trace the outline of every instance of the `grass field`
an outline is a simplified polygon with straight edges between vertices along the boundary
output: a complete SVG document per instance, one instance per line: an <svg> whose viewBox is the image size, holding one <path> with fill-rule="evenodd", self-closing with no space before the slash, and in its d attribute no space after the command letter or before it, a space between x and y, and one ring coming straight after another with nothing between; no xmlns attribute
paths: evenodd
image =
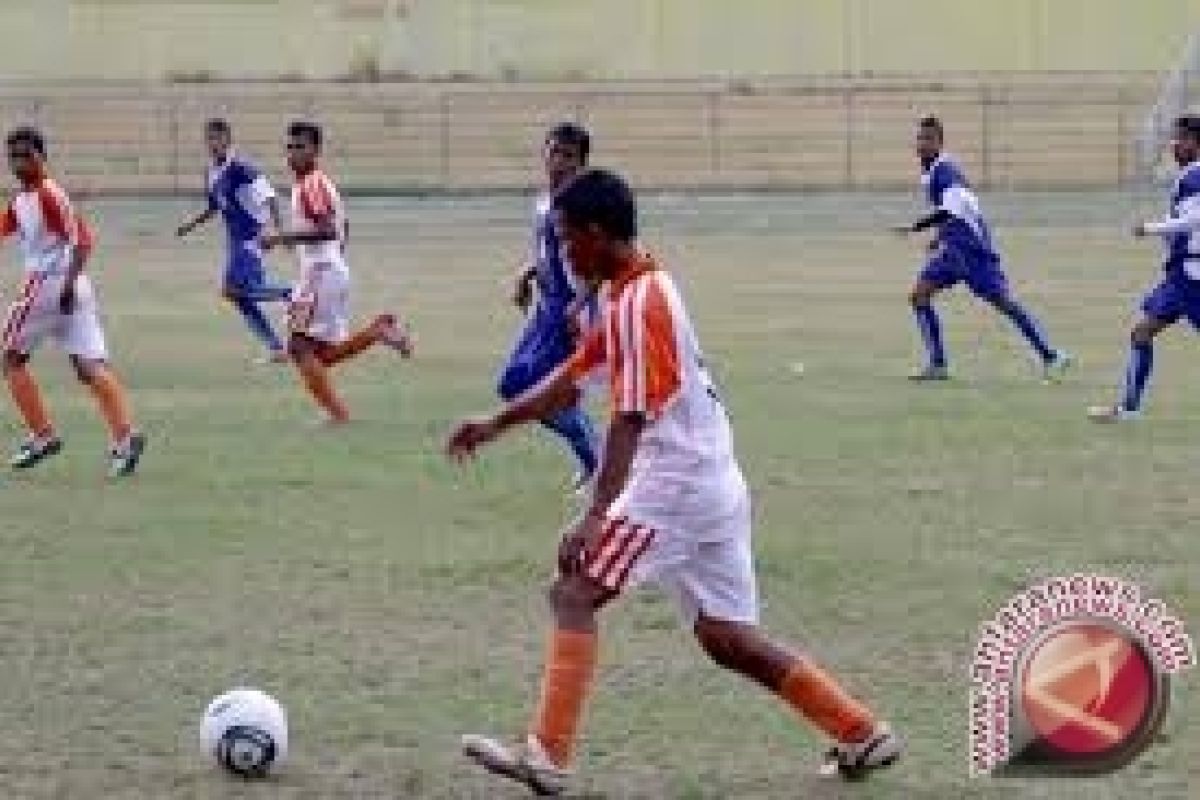
<svg viewBox="0 0 1200 800"><path fill-rule="evenodd" d="M113 347L152 442L139 477L118 486L102 482L103 439L87 398L52 351L37 362L69 447L45 468L0 483L0 795L7 798L512 798L523 793L487 781L456 756L460 732L520 730L536 680L546 616L541 599L558 529L571 512L564 455L539 432L520 433L462 472L444 463L439 446L454 417L490 405L492 376L518 320L506 305L507 274L524 247L526 208L518 199L352 201L358 312L398 305L414 316L422 350L411 365L377 352L346 368L340 380L360 421L336 434L310 427L314 413L287 370L251 365L252 349L233 314L215 301L219 234L179 244L168 233L185 203L96 202L101 237L97 266ZM919 388L902 379L916 358L904 293L921 252L877 231L912 214L908 197L657 198L646 201L646 239L676 270L725 393L757 504L757 549L768 627L816 653L905 732L912 746L904 765L864 786L831 786L811 776L823 744L768 696L710 667L654 594L636 594L607 616L601 672L581 752L581 798L1187 798L1200 786L1200 734L1195 675L1183 677L1162 743L1122 774L1087 781L970 781L966 776L966 667L976 625L1033 578L1091 568L1135 579L1192 621L1200 620L1199 374L1195 340L1182 330L1164 337L1146 421L1121 428L1093 428L1082 416L1087 404L1112 400L1134 300L1157 275L1156 247L1123 234L1138 203L1113 195L998 196L988 199L1017 285L1081 365L1063 386L1041 386L1013 332L957 294L944 306L958 381ZM242 681L271 690L289 706L294 740L291 762L264 785L232 783L197 755L195 729L207 698ZM3 433L19 436L10 412Z"/></svg>

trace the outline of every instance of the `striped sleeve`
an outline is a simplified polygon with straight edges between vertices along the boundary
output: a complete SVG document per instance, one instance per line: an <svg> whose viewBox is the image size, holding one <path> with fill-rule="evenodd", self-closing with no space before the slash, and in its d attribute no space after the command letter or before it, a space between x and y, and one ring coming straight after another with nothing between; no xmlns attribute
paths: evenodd
<svg viewBox="0 0 1200 800"><path fill-rule="evenodd" d="M682 375L677 342L674 315L661 272L651 271L636 280L623 294L617 308L617 351L614 355L614 408L619 413L638 413L655 420L676 396L682 384Z"/></svg>
<svg viewBox="0 0 1200 800"><path fill-rule="evenodd" d="M77 231L73 219L73 213L68 199L64 191L53 183L45 182L36 190L40 209L46 230L71 244L75 244Z"/></svg>

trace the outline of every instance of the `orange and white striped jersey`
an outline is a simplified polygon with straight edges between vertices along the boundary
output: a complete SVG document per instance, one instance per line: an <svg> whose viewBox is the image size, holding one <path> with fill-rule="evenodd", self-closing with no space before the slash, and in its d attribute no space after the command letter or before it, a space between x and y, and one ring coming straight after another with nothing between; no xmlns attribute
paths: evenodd
<svg viewBox="0 0 1200 800"><path fill-rule="evenodd" d="M620 279L607 285L602 296L602 316L567 364L568 374L579 383L599 372L606 376L614 414L641 413L647 419L632 469L689 475L727 470L735 464L729 422L704 363L698 340L678 291L670 275L658 267L650 256L641 254Z"/></svg>
<svg viewBox="0 0 1200 800"><path fill-rule="evenodd" d="M26 273L32 275L46 275L65 274L70 266L73 248L78 245L81 229L89 235L85 246L90 246L90 234L76 217L66 193L56 182L48 177L31 186L22 188L11 200L0 216L0 236L18 235Z"/></svg>
<svg viewBox="0 0 1200 800"><path fill-rule="evenodd" d="M330 218L338 235L336 239L322 242L299 244L297 249L302 269L318 264L326 264L345 270L344 253L345 210L336 186L322 170L316 169L297 179L292 188L291 197L291 227L294 232L314 232L317 228L317 221Z"/></svg>

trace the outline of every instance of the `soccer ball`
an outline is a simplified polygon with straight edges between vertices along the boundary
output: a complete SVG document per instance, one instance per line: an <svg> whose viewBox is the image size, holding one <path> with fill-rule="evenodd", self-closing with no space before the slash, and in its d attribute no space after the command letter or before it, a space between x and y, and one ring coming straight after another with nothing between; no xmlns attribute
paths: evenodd
<svg viewBox="0 0 1200 800"><path fill-rule="evenodd" d="M222 694L211 701L204 712L200 733L203 752L231 773L247 779L265 776L273 766L284 761L288 747L288 730L286 713L281 705L270 695L253 688L238 688Z"/></svg>

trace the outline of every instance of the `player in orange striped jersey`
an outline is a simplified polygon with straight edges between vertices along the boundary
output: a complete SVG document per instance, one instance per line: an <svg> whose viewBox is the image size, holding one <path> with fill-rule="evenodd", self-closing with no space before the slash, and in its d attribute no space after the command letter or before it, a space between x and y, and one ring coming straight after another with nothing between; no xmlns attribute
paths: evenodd
<svg viewBox="0 0 1200 800"><path fill-rule="evenodd" d="M635 246L636 214L632 194L620 178L602 170L580 175L554 198L554 207L569 261L584 279L605 280L603 316L569 362L534 389L492 416L461 422L448 441L448 454L462 460L515 425L536 421L577 401L581 381L596 372L606 376L613 411L591 505L560 542L558 575L549 594L554 620L537 709L524 742L512 745L488 737L468 736L462 741L466 754L490 771L523 783L542 795L564 791L575 741L596 662L598 611L628 588L655 582L676 600L683 617L712 661L768 688L834 740L825 769L852 779L894 762L902 751L898 738L813 661L775 642L758 627L758 602L751 546L750 497L734 453L728 420L704 365L698 341L671 277Z"/></svg>
<svg viewBox="0 0 1200 800"><path fill-rule="evenodd" d="M69 355L79 380L93 392L111 439L109 474L113 477L130 475L136 468L145 446L145 437L135 429L123 386L110 367L95 295L84 267L94 246L93 234L84 221L73 210L65 191L47 174L45 138L33 128L19 128L8 134L6 145L9 164L21 187L0 217L0 236L17 235L23 249L26 277L20 299L11 305L3 334L3 371L10 392L29 434L9 463L14 468L27 469L60 452L62 443L51 420L39 388L28 365L33 351L47 336L55 339Z"/></svg>
<svg viewBox="0 0 1200 800"><path fill-rule="evenodd" d="M338 190L318 164L323 139L320 127L311 122L295 122L288 127L287 158L296 178L291 195L291 231L265 235L260 239L265 250L281 245L295 245L302 270L289 302L289 351L308 391L327 415L326 421L335 424L349 421L349 409L333 387L329 369L379 343L391 347L407 358L412 355L412 341L407 329L391 313L378 314L365 328L351 334L349 300L350 278L345 253L349 225Z"/></svg>

